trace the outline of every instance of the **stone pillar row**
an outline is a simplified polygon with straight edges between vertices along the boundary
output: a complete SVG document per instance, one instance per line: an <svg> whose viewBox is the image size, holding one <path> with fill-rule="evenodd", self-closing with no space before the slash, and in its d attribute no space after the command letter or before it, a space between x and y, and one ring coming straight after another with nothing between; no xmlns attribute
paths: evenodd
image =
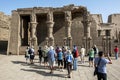
<svg viewBox="0 0 120 80"><path fill-rule="evenodd" d="M53 31L54 24L53 17L53 12L49 11L47 15L47 21L46 22L48 30L47 33L46 41L46 45L53 46L54 46L54 42ZM65 14L65 40L64 38L65 42L65 46L66 45L71 47L72 45L71 29L71 23L72 25L71 16L71 11L66 11ZM36 15L34 11L34 9L31 14L31 20L30 24L31 30L31 45L36 46L37 46L37 42L36 31L37 24L36 19Z"/></svg>

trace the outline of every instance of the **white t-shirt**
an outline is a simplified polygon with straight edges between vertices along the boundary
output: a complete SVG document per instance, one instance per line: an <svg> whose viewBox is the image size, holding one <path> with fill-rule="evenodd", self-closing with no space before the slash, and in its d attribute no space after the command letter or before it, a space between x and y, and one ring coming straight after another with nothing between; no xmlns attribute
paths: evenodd
<svg viewBox="0 0 120 80"><path fill-rule="evenodd" d="M85 48L81 48L81 49L80 53L81 51L81 56L84 56L85 54Z"/></svg>

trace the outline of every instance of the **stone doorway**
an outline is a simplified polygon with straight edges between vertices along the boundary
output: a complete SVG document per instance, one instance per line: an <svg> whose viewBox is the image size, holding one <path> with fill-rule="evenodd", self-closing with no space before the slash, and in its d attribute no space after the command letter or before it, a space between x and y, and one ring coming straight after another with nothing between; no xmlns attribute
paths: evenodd
<svg viewBox="0 0 120 80"><path fill-rule="evenodd" d="M24 15L19 18L21 18L21 22L20 26L21 24L20 28L20 32L21 42L21 46L28 46L29 44L30 32L30 28L29 24L30 20L30 15Z"/></svg>
<svg viewBox="0 0 120 80"><path fill-rule="evenodd" d="M8 41L4 41L0 40L0 54L7 54L7 51Z"/></svg>
<svg viewBox="0 0 120 80"><path fill-rule="evenodd" d="M42 46L45 45L45 39L47 36L47 23L46 25L47 18L47 14L41 14L43 13L37 15L37 25L36 32L38 45Z"/></svg>

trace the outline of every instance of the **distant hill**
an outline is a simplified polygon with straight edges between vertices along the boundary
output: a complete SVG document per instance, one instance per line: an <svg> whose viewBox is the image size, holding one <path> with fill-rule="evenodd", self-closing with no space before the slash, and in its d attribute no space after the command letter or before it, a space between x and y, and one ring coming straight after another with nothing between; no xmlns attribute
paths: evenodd
<svg viewBox="0 0 120 80"><path fill-rule="evenodd" d="M8 40L9 32L10 28L11 16L7 15L6 15L2 12L0 12L0 40L4 41L5 39L5 41Z"/></svg>

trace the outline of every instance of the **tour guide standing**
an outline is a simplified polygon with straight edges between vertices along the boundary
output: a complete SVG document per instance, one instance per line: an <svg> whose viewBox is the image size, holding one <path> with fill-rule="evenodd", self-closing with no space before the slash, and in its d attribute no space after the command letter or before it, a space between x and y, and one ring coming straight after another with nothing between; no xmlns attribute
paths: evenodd
<svg viewBox="0 0 120 80"><path fill-rule="evenodd" d="M96 67L97 66L98 67L98 71L97 76L98 80L107 80L107 73L106 68L106 64L112 64L112 62L110 58L109 57L108 55L108 59L104 58L104 53L101 51L98 53L99 57L95 58L94 64L95 62L94 66Z"/></svg>
<svg viewBox="0 0 120 80"><path fill-rule="evenodd" d="M51 72L50 70L50 73L53 73L53 70L55 62L55 52L53 47L51 46L50 45L50 50L48 52L48 60Z"/></svg>

